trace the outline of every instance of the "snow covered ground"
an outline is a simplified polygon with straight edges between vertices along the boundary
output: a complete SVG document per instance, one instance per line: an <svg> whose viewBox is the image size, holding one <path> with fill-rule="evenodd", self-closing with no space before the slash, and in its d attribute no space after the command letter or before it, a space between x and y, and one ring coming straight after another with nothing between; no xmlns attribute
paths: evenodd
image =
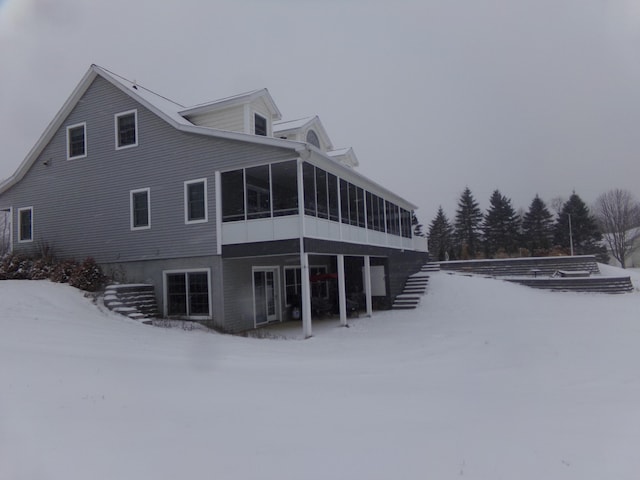
<svg viewBox="0 0 640 480"><path fill-rule="evenodd" d="M73 288L48 282L0 281L0 480L9 479L359 479L638 479L640 468L640 292L618 296L540 291L496 280L449 275L443 272L432 275L428 292L417 311L377 312L373 318L350 319L350 329L327 323L308 341L241 338L199 331L151 327L99 310ZM640 274L634 273L637 288Z"/></svg>

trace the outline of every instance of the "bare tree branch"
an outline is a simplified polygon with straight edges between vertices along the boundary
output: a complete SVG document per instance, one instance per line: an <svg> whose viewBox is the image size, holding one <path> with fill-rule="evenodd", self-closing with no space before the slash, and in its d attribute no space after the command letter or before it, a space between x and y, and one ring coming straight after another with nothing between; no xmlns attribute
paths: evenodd
<svg viewBox="0 0 640 480"><path fill-rule="evenodd" d="M596 216L600 224L609 247L614 258L620 262L622 268L626 268L626 259L640 246L640 204L629 191L618 189L614 189L603 194L596 200L595 209Z"/></svg>

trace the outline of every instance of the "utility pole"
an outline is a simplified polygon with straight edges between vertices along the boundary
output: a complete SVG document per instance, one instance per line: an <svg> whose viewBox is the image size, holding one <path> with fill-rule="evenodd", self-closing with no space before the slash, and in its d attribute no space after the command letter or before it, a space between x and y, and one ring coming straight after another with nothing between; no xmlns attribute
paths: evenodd
<svg viewBox="0 0 640 480"><path fill-rule="evenodd" d="M573 240L572 233L572 229L571 216L572 215L568 214L569 226L570 247L570 255L573 256L574 256Z"/></svg>

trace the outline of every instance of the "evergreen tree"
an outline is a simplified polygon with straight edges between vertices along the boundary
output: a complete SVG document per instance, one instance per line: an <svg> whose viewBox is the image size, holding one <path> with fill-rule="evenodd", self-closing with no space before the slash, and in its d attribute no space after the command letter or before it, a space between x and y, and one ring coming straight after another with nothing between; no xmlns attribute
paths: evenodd
<svg viewBox="0 0 640 480"><path fill-rule="evenodd" d="M549 211L544 201L536 195L530 205L528 212L524 215L522 223L522 233L523 243L533 256L545 255L552 245L554 234L554 225L553 216Z"/></svg>
<svg viewBox="0 0 640 480"><path fill-rule="evenodd" d="M455 247L457 252L457 257L462 259L475 257L479 246L479 236L480 226L483 217L481 211L470 190L467 186L461 195L456 213L454 232Z"/></svg>
<svg viewBox="0 0 640 480"><path fill-rule="evenodd" d="M413 233L414 236L425 237L425 234L423 230L423 226L419 221L414 211L411 212L412 217L412 221Z"/></svg>
<svg viewBox="0 0 640 480"><path fill-rule="evenodd" d="M444 261L448 259L452 256L452 242L453 228L450 222L446 216L441 206L440 206L435 218L432 221L429 228L429 238L428 242L430 255L439 261Z"/></svg>
<svg viewBox="0 0 640 480"><path fill-rule="evenodd" d="M494 256L497 252L501 250L507 253L514 253L518 249L519 231L520 225L519 218L511 204L511 200L503 195L496 189L493 193L490 199L490 206L485 216L482 228L483 234L483 242L486 254L490 258Z"/></svg>
<svg viewBox="0 0 640 480"><path fill-rule="evenodd" d="M595 255L599 262L608 263L608 255L605 247L602 243L602 234L598 228L596 220L590 213L588 208L579 196L574 191L568 201L564 204L557 221L555 229L555 243L570 251L572 243L575 255Z"/></svg>

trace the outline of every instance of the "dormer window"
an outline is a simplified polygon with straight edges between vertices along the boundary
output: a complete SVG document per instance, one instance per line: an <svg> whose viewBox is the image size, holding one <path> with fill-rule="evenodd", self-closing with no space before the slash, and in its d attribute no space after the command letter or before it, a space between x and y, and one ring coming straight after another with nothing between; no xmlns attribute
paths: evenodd
<svg viewBox="0 0 640 480"><path fill-rule="evenodd" d="M267 136L267 119L264 117L258 114L254 114L254 131L255 135Z"/></svg>
<svg viewBox="0 0 640 480"><path fill-rule="evenodd" d="M318 148L320 148L320 142L318 137L315 131L310 129L307 133L306 138L306 142Z"/></svg>

